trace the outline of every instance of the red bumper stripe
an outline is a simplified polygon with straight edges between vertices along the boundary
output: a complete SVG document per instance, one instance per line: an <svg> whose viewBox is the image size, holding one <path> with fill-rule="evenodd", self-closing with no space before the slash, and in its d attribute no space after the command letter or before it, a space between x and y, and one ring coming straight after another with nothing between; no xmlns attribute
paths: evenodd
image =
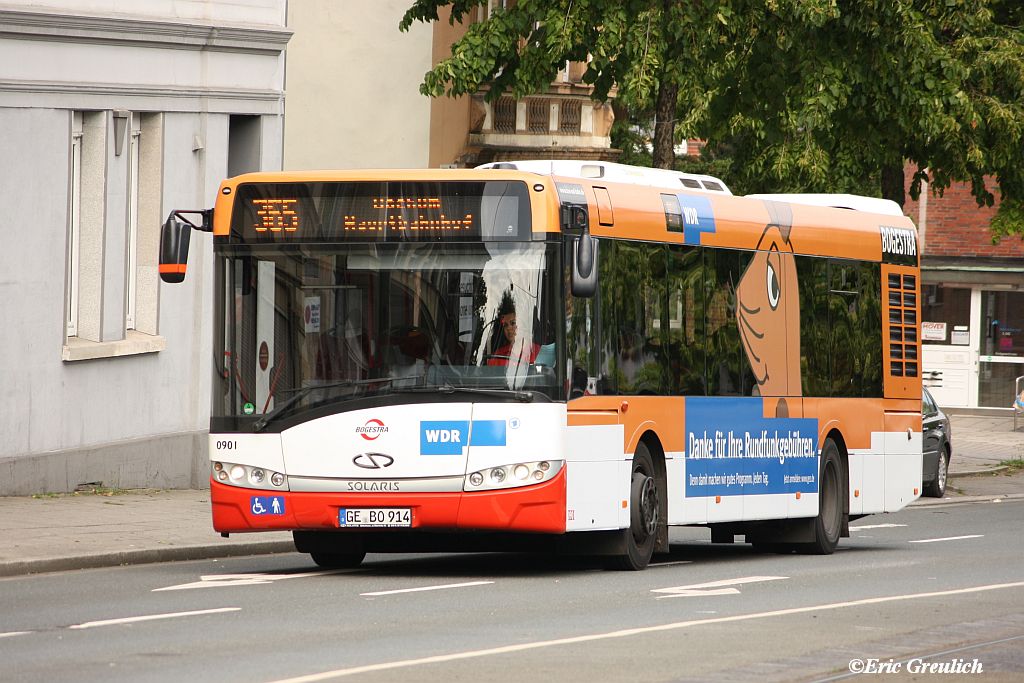
<svg viewBox="0 0 1024 683"><path fill-rule="evenodd" d="M566 481L564 469L550 481L529 487L470 493L463 492L406 494L384 493L303 493L267 491L228 486L211 479L211 495L214 530L233 533L276 530L309 530L338 528L338 508L363 507L411 507L413 528L441 530L465 530L555 533L565 533ZM263 514L253 514L254 497L279 497L282 504L282 514L269 514L265 499L256 507L264 510Z"/></svg>

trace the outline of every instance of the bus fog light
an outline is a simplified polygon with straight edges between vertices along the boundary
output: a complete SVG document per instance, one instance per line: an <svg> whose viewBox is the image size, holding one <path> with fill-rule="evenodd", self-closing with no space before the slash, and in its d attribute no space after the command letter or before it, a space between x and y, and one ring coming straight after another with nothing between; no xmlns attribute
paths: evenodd
<svg viewBox="0 0 1024 683"><path fill-rule="evenodd" d="M491 470L490 475L491 480L499 483L504 481L506 477L506 473L504 468L495 468Z"/></svg>
<svg viewBox="0 0 1024 683"><path fill-rule="evenodd" d="M473 472L469 477L469 481L471 485L475 486L479 486L483 484L484 478L482 474L478 472Z"/></svg>
<svg viewBox="0 0 1024 683"><path fill-rule="evenodd" d="M520 464L515 466L513 473L516 479L521 480L526 480L529 476L530 472L529 468L522 464Z"/></svg>
<svg viewBox="0 0 1024 683"><path fill-rule="evenodd" d="M540 471L535 471L533 474L534 479L538 481L542 480L544 477L544 473Z"/></svg>
<svg viewBox="0 0 1024 683"><path fill-rule="evenodd" d="M230 474L231 478L235 480L240 480L244 478L245 474L245 469L240 465L235 465L231 467Z"/></svg>
<svg viewBox="0 0 1024 683"><path fill-rule="evenodd" d="M254 468L250 473L250 481L255 484L260 484L265 480L266 476L264 470L258 468Z"/></svg>
<svg viewBox="0 0 1024 683"><path fill-rule="evenodd" d="M219 471L217 476L220 481L226 481L228 478L228 474L226 471L220 470L222 471Z"/></svg>
<svg viewBox="0 0 1024 683"><path fill-rule="evenodd" d="M220 462L214 462L213 467L214 471L218 472L222 472L224 468L223 464Z"/></svg>
<svg viewBox="0 0 1024 683"><path fill-rule="evenodd" d="M275 472L271 477L271 481L274 486L281 486L284 484L285 478L283 474Z"/></svg>
<svg viewBox="0 0 1024 683"><path fill-rule="evenodd" d="M550 463L547 461L542 461L538 463L538 469L544 472L548 471L550 468Z"/></svg>

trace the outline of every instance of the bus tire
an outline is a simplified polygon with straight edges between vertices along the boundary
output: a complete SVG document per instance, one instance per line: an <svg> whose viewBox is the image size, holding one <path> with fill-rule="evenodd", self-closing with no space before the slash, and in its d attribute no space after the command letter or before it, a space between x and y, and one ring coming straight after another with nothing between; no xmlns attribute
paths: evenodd
<svg viewBox="0 0 1024 683"><path fill-rule="evenodd" d="M622 531L624 552L611 558L611 568L619 570L636 571L646 568L653 554L659 523L659 490L652 457L647 446L641 441L637 446L632 462L630 493L630 527Z"/></svg>
<svg viewBox="0 0 1024 683"><path fill-rule="evenodd" d="M844 506L842 486L844 479L838 445L829 437L822 448L819 478L819 513L814 522L814 540L801 549L808 554L827 555L835 551L842 531Z"/></svg>
<svg viewBox="0 0 1024 683"><path fill-rule="evenodd" d="M365 557L366 552L339 553L317 552L309 553L315 564L324 569L342 569L359 567Z"/></svg>

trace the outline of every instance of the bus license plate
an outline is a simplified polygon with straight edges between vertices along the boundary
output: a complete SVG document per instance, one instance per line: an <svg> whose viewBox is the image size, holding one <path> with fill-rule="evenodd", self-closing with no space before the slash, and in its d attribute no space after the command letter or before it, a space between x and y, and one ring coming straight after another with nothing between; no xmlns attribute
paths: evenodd
<svg viewBox="0 0 1024 683"><path fill-rule="evenodd" d="M411 508L341 508L339 512L339 527L345 528L352 527L412 527Z"/></svg>

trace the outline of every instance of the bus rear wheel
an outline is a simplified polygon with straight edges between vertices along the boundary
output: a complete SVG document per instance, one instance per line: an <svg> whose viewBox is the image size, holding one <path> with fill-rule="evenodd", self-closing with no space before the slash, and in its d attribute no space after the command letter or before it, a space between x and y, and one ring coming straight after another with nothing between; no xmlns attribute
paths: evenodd
<svg viewBox="0 0 1024 683"><path fill-rule="evenodd" d="M612 558L611 568L629 571L637 571L646 568L653 554L659 521L659 491L653 461L648 448L644 443L640 441L633 458L630 492L630 527L623 531L624 552Z"/></svg>
<svg viewBox="0 0 1024 683"><path fill-rule="evenodd" d="M809 554L828 555L835 551L841 534L843 521L843 471L838 447L832 439L826 439L821 454L821 463L819 477L819 513L814 522L814 540L801 549Z"/></svg>

